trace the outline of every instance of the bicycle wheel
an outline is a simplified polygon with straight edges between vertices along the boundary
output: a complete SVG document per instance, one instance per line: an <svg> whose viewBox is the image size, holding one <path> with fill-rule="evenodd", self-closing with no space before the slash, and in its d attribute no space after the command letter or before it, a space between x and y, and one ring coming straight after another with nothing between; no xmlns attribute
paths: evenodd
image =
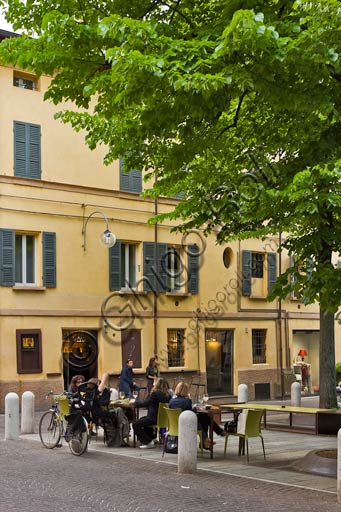
<svg viewBox="0 0 341 512"><path fill-rule="evenodd" d="M40 439L42 443L45 448L52 449L56 447L60 440L61 436L61 424L60 419L57 414L53 411L46 411L41 418L39 424L39 433Z"/></svg>
<svg viewBox="0 0 341 512"><path fill-rule="evenodd" d="M88 445L88 437L89 439L88 430L88 425L86 419L80 415L79 420L79 424L73 431L70 435L69 446L70 450L73 455L79 456L83 454L86 450Z"/></svg>

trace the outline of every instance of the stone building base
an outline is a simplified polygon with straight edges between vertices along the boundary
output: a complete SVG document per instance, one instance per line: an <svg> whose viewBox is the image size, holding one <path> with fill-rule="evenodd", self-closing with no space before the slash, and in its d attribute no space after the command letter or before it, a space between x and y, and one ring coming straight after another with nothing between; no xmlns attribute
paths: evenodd
<svg viewBox="0 0 341 512"><path fill-rule="evenodd" d="M50 406L52 402L50 398L46 398L47 393L52 390L56 394L63 392L64 385L62 377L53 378L48 378L40 380L36 379L32 380L18 381L0 381L0 412L4 414L5 408L5 398L8 393L13 392L18 394L21 407L21 400L22 394L26 391L31 391L35 396L35 410L47 410Z"/></svg>

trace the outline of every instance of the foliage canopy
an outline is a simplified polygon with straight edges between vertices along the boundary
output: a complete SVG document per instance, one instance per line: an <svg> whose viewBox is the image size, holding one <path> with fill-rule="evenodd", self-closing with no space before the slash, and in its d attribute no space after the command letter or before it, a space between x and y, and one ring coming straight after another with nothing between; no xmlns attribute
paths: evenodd
<svg viewBox="0 0 341 512"><path fill-rule="evenodd" d="M337 0L196 0L80 0L0 1L15 30L21 28L26 36L7 39L0 45L0 60L38 73L54 75L46 98L56 103L68 99L85 111L63 111L58 116L77 130L86 129L86 142L93 149L98 143L107 145L106 164L125 155L125 164L158 176L151 195L173 195L183 191L184 198L168 216L179 220L179 230L203 226L207 232L215 231L219 242L232 238L260 237L281 232L288 233L283 244L298 260L290 271L296 279L288 280L288 273L282 276L274 292L284 297L294 282L295 291L307 303L319 300L322 311L336 312L341 302L341 270L331 263L332 253L341 250L341 62L341 3ZM311 262L303 275L299 270L299 262Z"/></svg>

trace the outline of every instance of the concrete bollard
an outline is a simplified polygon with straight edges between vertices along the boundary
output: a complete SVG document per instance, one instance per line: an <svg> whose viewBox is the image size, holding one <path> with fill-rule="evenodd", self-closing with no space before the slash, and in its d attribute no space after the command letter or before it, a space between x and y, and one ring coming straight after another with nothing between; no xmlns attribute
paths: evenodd
<svg viewBox="0 0 341 512"><path fill-rule="evenodd" d="M341 505L341 428L338 432L337 439L337 497L338 503L340 503Z"/></svg>
<svg viewBox="0 0 341 512"><path fill-rule="evenodd" d="M5 400L5 440L19 440L19 397L16 393L12 392L6 395Z"/></svg>
<svg viewBox="0 0 341 512"><path fill-rule="evenodd" d="M243 402L247 403L248 401L248 385L244 384L239 384L238 387L238 401L239 403Z"/></svg>
<svg viewBox="0 0 341 512"><path fill-rule="evenodd" d="M291 406L298 407L302 406L301 405L301 384L298 382L293 382L291 385Z"/></svg>
<svg viewBox="0 0 341 512"><path fill-rule="evenodd" d="M183 411L179 417L179 427L178 450L178 473L183 473L192 474L196 472L197 462L197 434L198 426L197 417L195 413L191 411Z"/></svg>
<svg viewBox="0 0 341 512"><path fill-rule="evenodd" d="M34 433L34 421L35 401L35 397L33 393L29 391L23 393L21 401L21 434L27 434Z"/></svg>

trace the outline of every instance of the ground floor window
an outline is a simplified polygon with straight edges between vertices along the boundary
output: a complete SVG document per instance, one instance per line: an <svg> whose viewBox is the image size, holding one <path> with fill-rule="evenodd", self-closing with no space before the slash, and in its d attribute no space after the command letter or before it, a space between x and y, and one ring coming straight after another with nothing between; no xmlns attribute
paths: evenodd
<svg viewBox="0 0 341 512"><path fill-rule="evenodd" d="M266 329L252 329L252 350L253 364L266 363Z"/></svg>
<svg viewBox="0 0 341 512"><path fill-rule="evenodd" d="M168 360L168 367L180 367L184 366L184 333L185 333L184 329L167 329L167 338Z"/></svg>

